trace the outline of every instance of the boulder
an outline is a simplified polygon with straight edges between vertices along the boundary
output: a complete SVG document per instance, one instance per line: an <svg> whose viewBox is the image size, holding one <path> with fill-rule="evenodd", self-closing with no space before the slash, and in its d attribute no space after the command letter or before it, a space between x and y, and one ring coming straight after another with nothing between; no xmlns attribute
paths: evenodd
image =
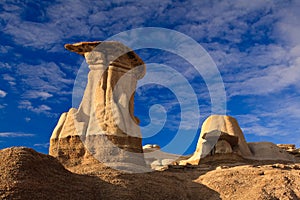
<svg viewBox="0 0 300 200"><path fill-rule="evenodd" d="M156 144L147 144L143 146L143 151L144 153L151 152L155 151L160 150L160 146Z"/></svg>

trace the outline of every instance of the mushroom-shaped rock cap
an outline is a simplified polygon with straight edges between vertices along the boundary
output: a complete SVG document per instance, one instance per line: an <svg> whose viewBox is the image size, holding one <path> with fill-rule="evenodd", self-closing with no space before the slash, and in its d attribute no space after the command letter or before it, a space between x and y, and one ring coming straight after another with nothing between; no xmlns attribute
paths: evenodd
<svg viewBox="0 0 300 200"><path fill-rule="evenodd" d="M97 51L101 52L106 55L109 56L110 62L113 62L118 59L119 60L125 59L130 60L132 66L137 66L144 65L144 63L142 59L131 49L120 42L116 41L95 41L93 42L82 42L71 44L66 44L65 47L68 51L74 52L83 56L88 52Z"/></svg>
<svg viewBox="0 0 300 200"><path fill-rule="evenodd" d="M95 41L93 42L82 42L71 44L64 44L66 45L64 47L68 50L72 52L78 53L79 54L83 56L84 56L84 53L89 52L91 52L94 48L100 44L101 44L101 41Z"/></svg>

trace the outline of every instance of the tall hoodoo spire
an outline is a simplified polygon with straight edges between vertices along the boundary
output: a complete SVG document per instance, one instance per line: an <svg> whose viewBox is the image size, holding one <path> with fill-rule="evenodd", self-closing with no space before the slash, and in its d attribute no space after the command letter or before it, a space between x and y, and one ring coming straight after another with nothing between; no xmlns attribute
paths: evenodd
<svg viewBox="0 0 300 200"><path fill-rule="evenodd" d="M138 79L141 79L145 74L146 69L143 61L136 53L126 46L119 42L111 41L103 42L83 42L65 45L66 49L84 56L90 70L88 74L88 80L83 97L78 109L72 108L69 112L62 115L57 125L52 134L50 144L50 154L60 159L63 163L72 164L77 163L91 155L99 161L114 167L119 165L124 168L124 164L144 165L144 161L142 152L142 141L140 129L138 125L139 121L134 115L134 94Z"/></svg>

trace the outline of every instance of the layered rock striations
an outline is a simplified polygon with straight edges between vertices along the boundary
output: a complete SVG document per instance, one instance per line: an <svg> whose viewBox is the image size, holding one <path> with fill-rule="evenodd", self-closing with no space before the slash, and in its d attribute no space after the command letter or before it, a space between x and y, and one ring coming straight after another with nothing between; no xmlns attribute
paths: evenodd
<svg viewBox="0 0 300 200"><path fill-rule="evenodd" d="M144 166L145 162L143 156L141 132L138 125L139 121L134 115L134 94L137 84L137 80L143 77L145 73L145 66L143 61L130 49L121 43L112 41L105 42L84 42L64 45L66 49L84 56L90 70L88 76L88 80L83 97L78 109L72 108L66 113L62 114L51 136L49 154L56 157L65 165L70 166L79 164L94 157L99 161L114 167L128 167L127 165L132 165Z"/></svg>

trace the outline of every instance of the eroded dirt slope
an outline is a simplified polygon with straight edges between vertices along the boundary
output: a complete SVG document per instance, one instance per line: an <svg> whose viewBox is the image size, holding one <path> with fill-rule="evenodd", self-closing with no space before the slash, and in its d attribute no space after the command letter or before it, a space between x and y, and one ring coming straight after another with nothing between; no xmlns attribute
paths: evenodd
<svg viewBox="0 0 300 200"><path fill-rule="evenodd" d="M181 168L171 168L161 172L156 172L140 174L125 174L106 167L100 164L95 164L87 163L75 168L66 169L54 158L48 155L40 154L29 148L14 147L6 149L0 150L0 199L7 199L115 199L187 199L283 199L300 199L300 169L299 164L269 162L253 162L255 163L233 161L226 163L207 163L196 167L188 166Z"/></svg>

